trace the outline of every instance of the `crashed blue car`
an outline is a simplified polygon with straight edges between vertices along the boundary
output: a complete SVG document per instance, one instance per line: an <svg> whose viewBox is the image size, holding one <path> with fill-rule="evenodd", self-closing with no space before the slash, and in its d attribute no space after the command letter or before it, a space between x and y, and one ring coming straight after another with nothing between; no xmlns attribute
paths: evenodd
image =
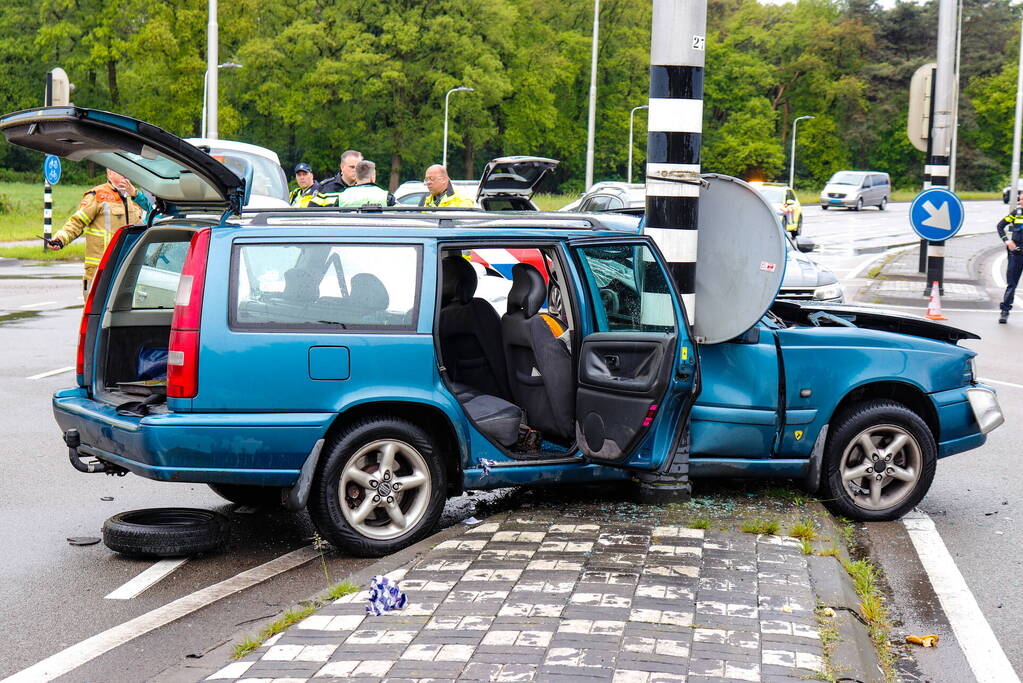
<svg viewBox="0 0 1023 683"><path fill-rule="evenodd" d="M370 556L388 554L425 536L437 522L447 497L471 489L632 479L684 463L689 475L800 478L838 513L860 520L896 519L922 500L941 458L979 447L1003 419L994 391L976 380L972 352L956 344L973 334L926 320L849 307L773 302L777 284L761 305L720 316L735 328L718 341L699 331L708 306L697 300L695 324L671 283L662 255L634 217L543 212L498 214L469 210L310 209L244 211L249 182L202 151L157 127L116 114L72 107L52 107L14 113L0 118L0 129L13 144L114 169L157 197L157 207L147 224L122 227L112 239L85 305L79 342L76 384L53 395L53 411L76 468L89 472L131 473L160 481L206 483L230 501L307 508L321 535L348 552ZM515 258L508 278L494 265L502 254ZM162 356L166 374L152 369ZM739 265L724 275L743 277Z"/></svg>

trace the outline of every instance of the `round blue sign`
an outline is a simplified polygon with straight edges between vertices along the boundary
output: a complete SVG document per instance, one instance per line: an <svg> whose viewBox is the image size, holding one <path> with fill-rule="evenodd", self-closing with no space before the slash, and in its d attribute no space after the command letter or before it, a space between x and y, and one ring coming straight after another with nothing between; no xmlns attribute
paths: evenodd
<svg viewBox="0 0 1023 683"><path fill-rule="evenodd" d="M954 236L962 226L964 217L964 209L961 200L952 192L944 188L931 188L918 194L912 202L909 213L910 221L913 229L921 238L932 241L943 241Z"/></svg>
<svg viewBox="0 0 1023 683"><path fill-rule="evenodd" d="M44 177L49 184L54 185L58 183L61 175L61 162L59 157L52 155L46 155L44 162Z"/></svg>

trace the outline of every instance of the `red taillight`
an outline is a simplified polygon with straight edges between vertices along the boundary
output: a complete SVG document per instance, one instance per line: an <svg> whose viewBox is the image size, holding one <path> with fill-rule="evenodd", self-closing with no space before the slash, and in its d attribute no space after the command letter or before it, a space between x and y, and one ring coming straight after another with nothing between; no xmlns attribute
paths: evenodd
<svg viewBox="0 0 1023 683"><path fill-rule="evenodd" d="M123 231L128 225L117 230L109 241L92 280L91 286L86 296L79 332L79 339L76 357L76 371L80 387L85 385L84 373L85 343L89 325L89 320L88 316L92 314L96 290L113 251L119 243Z"/></svg>
<svg viewBox="0 0 1023 683"><path fill-rule="evenodd" d="M180 277L171 325L171 333L168 348L168 363L167 396L175 398L194 398L198 392L198 373L199 333L207 259L211 232L209 228L204 228L193 235Z"/></svg>

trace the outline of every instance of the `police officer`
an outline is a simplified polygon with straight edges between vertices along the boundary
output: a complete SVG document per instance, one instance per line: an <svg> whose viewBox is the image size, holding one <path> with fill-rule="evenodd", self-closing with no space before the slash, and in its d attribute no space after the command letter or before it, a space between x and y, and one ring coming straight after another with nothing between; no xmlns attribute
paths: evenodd
<svg viewBox="0 0 1023 683"><path fill-rule="evenodd" d="M420 202L420 206L429 207L475 207L473 199L458 194L451 185L450 179L444 166L437 164L429 167L426 171L424 178L424 182L429 192Z"/></svg>
<svg viewBox="0 0 1023 683"><path fill-rule="evenodd" d="M294 167L294 174L297 186L290 194L289 201L292 207L305 207L309 205L310 201L318 191L320 186L315 180L310 165L302 161Z"/></svg>
<svg viewBox="0 0 1023 683"><path fill-rule="evenodd" d="M337 206L339 196L346 188L357 184L355 169L358 162L364 160L361 152L349 149L342 154L338 173L334 176L319 182L319 189L309 203L312 206Z"/></svg>
<svg viewBox="0 0 1023 683"><path fill-rule="evenodd" d="M374 162L367 160L361 160L356 165L356 184L346 189L339 195L338 206L344 208L355 208L370 204L381 206L391 206L395 204L394 196L375 184L376 178L376 166Z"/></svg>
<svg viewBox="0 0 1023 683"><path fill-rule="evenodd" d="M85 193L77 210L46 245L52 250L62 249L84 232L86 237L83 289L87 293L104 252L113 234L123 226L140 222L144 212L138 197L143 194L137 191L128 179L108 168L107 173L108 182L94 187Z"/></svg>
<svg viewBox="0 0 1023 683"><path fill-rule="evenodd" d="M1005 245L1008 251L1008 255L1006 277L1007 285L1003 299L1000 305L999 323L1006 324L1013 302L1016 288L1023 270L1023 193L1020 193L1018 207L998 222L996 229L999 237Z"/></svg>

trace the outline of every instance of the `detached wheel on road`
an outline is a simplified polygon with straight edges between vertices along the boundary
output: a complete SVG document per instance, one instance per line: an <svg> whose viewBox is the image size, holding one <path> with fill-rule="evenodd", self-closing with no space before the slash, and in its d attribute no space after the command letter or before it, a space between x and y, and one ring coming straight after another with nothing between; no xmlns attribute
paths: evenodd
<svg viewBox="0 0 1023 683"><path fill-rule="evenodd" d="M104 523L102 532L105 545L112 550L126 555L140 557L177 557L222 550L229 540L230 524L227 517L214 511L190 508L153 508L123 512L113 516Z"/></svg>
<svg viewBox="0 0 1023 683"><path fill-rule="evenodd" d="M882 211L886 210L886 207L888 202L888 198L886 197L882 197L881 201L878 206L878 210Z"/></svg>
<svg viewBox="0 0 1023 683"><path fill-rule="evenodd" d="M233 503L255 507L278 507L282 504L281 495L283 490L279 487L267 487L261 486L209 483L208 486L219 496Z"/></svg>
<svg viewBox="0 0 1023 683"><path fill-rule="evenodd" d="M439 463L434 443L425 431L411 422L397 418L377 417L358 422L339 435L325 451L314 478L308 507L312 520L322 536L338 549L360 556L377 557L393 553L421 539L434 528L443 510L446 496L446 477L444 467Z"/></svg>
<svg viewBox="0 0 1023 683"><path fill-rule="evenodd" d="M919 416L901 403L889 400L872 400L855 404L836 417L834 431L829 435L824 456L822 479L825 505L837 514L861 521L885 521L899 518L919 503L931 486L935 471L937 447L929 428Z"/></svg>

